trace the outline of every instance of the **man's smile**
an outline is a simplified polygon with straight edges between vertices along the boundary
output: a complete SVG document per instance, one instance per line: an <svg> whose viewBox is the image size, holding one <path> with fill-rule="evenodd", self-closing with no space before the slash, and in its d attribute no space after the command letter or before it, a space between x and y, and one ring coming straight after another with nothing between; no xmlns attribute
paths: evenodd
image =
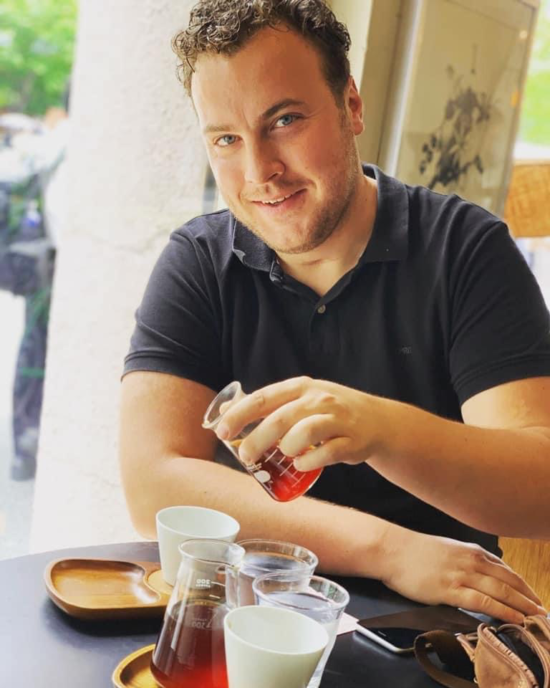
<svg viewBox="0 0 550 688"><path fill-rule="evenodd" d="M302 189L287 195L283 195L270 199L253 200L252 203L258 208L270 214L272 214L297 208L299 204L301 204L305 194L305 189Z"/></svg>

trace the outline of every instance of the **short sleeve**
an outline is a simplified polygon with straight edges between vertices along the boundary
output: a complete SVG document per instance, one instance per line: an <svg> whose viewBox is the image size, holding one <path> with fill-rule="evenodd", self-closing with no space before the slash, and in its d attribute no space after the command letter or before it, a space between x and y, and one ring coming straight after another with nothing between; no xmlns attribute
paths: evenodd
<svg viewBox="0 0 550 688"><path fill-rule="evenodd" d="M168 373L195 381L216 390L221 385L222 371L219 296L219 289L212 263L206 249L183 229L173 233L169 243L160 256L152 272L141 304L136 313L136 324L131 340L130 350L124 361L124 374L138 370Z"/></svg>
<svg viewBox="0 0 550 688"><path fill-rule="evenodd" d="M492 387L519 379L550 375L550 317L538 284L503 222L493 222L481 232L470 232L455 248L456 258L450 273L451 323L450 369L452 382L461 404L473 395Z"/></svg>

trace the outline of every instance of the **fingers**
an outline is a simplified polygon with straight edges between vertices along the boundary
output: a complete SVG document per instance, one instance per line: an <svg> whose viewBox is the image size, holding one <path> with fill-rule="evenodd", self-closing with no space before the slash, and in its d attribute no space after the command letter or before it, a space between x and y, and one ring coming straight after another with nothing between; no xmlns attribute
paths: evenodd
<svg viewBox="0 0 550 688"><path fill-rule="evenodd" d="M495 618L512 623L522 623L525 615L546 614L545 610L540 607L534 602L507 585L496 581L490 577L484 576L475 581L475 588L462 587L457 590L457 600L454 604L468 610L480 612Z"/></svg>
<svg viewBox="0 0 550 688"><path fill-rule="evenodd" d="M317 445L329 438L334 431L335 423L331 416L319 414L309 415L309 409L304 407L300 402L296 401L288 404L278 411L270 415L241 445L241 449L249 456L258 456L277 443L282 453L288 456L293 457L312 450Z"/></svg>
<svg viewBox="0 0 550 688"><path fill-rule="evenodd" d="M293 462L296 469L305 472L330 465L345 461L347 457L351 457L350 446L350 440L346 437L334 437L326 440L322 444L307 451L302 455L295 458ZM352 463L352 461L347 462Z"/></svg>
<svg viewBox="0 0 550 688"><path fill-rule="evenodd" d="M499 579L531 601L540 608L539 611L533 613L541 613L542 607L542 602L540 598L536 593L527 583L527 582L516 573L501 559L489 553L486 553L488 561L480 566L480 572L494 577Z"/></svg>
<svg viewBox="0 0 550 688"><path fill-rule="evenodd" d="M464 543L445 538L420 534L413 531L405 531L406 539L398 539L400 544L399 553L391 576L386 582L390 587L414 599L430 604L446 604L482 613L512 623L521 623L525 615L546 614L537 595L524 580L497 556L472 543ZM410 566L411 560L420 562L418 567Z"/></svg>
<svg viewBox="0 0 550 688"><path fill-rule="evenodd" d="M313 409L301 399L287 404L273 413L258 426L242 443L239 448L239 455L244 462L253 463L266 451L277 444L282 453L295 458L294 465L299 471L309 471L346 460L351 456L350 447L352 443L349 437L338 437L343 429L337 419L330 413L324 414L318 413L312 414Z"/></svg>
<svg viewBox="0 0 550 688"><path fill-rule="evenodd" d="M460 583L455 589L456 599L452 599L451 604L486 614L509 622L518 623L522 622L524 615L546 614L539 598L525 581L496 556L480 548L473 553L473 566L469 571L463 572Z"/></svg>
<svg viewBox="0 0 550 688"><path fill-rule="evenodd" d="M331 415L307 415L309 411L303 408L293 408L298 402L293 402L270 416L242 442L239 448L240 458L253 463L266 451L277 444L282 453L291 457L298 457L294 462L297 470L307 471L337 462L339 456L345 456L342 444L348 445L347 438L331 438L338 430L336 422ZM299 422L294 420L301 415L306 415ZM338 443L336 439L344 441Z"/></svg>
<svg viewBox="0 0 550 688"><path fill-rule="evenodd" d="M239 448L239 453L242 459L254 463L262 454L273 446L278 445L282 452L288 456L294 456L308 449L319 440L314 441L310 439L315 435L324 436L323 432L311 428L317 423L325 424L322 416L310 416L311 411L301 398L288 403L271 414L245 438ZM306 429L305 434L300 433L300 429L305 423ZM287 433L291 435L290 442L286 442Z"/></svg>
<svg viewBox="0 0 550 688"><path fill-rule="evenodd" d="M230 439L240 432L244 426L266 417L282 406L299 398L313 381L309 377L300 377L269 385L246 396L227 410L224 414L222 421L216 430L216 433L220 439Z"/></svg>
<svg viewBox="0 0 550 688"><path fill-rule="evenodd" d="M342 429L332 413L316 413L304 417L299 422L295 422L281 440L279 447L283 453L289 456L298 457L307 452L308 457L316 456L310 462L314 469L328 463L324 458L327 452L320 451L329 440L340 435ZM299 470L311 470L308 468L303 468Z"/></svg>
<svg viewBox="0 0 550 688"><path fill-rule="evenodd" d="M492 598L484 594L477 590L467 588L463 588L458 591L457 601L451 604L458 605L463 609L469 611L482 613L509 623L514 623L521 624L524 618L523 614Z"/></svg>
<svg viewBox="0 0 550 688"><path fill-rule="evenodd" d="M245 464L255 463L264 452L277 445L286 456L300 457L295 465L298 470L307 471L339 462L356 463L364 459L359 450L364 439L357 428L357 422L353 420L358 414L353 412L357 405L357 392L344 389L340 386L326 381L300 377L269 385L245 397L226 410L216 432L219 439L229 440L247 426L256 423L255 427L242 442L239 447L239 456Z"/></svg>
<svg viewBox="0 0 550 688"><path fill-rule="evenodd" d="M278 444L282 452L288 456L296 456L338 434L339 429L336 416L339 409L338 400L324 385L329 383L302 378L297 378L265 387L241 400L228 409L216 431L219 439L228 439L238 434L243 427L263 418L259 424L243 441L239 448L239 453L242 460L248 463L255 462L265 451ZM318 467L332 461L330 456L325 451L321 456L317 456Z"/></svg>

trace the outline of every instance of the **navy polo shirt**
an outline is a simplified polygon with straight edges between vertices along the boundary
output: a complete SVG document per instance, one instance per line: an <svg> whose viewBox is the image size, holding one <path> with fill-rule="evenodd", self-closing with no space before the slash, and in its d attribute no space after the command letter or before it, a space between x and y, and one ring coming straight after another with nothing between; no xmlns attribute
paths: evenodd
<svg viewBox="0 0 550 688"><path fill-rule="evenodd" d="M163 372L194 380L216 391L236 378L248 393L270 383L301 375L329 380L373 394L409 403L445 418L461 421L460 405L471 396L499 384L528 377L550 375L550 320L540 289L504 225L496 217L454 195L444 196L420 187L409 187L373 166L364 166L364 173L378 180L378 205L372 236L356 267L342 277L323 297L283 272L274 253L227 210L196 218L174 232L155 266L136 318L136 325L124 371L142 370ZM496 552L496 538L466 526L387 481L366 464L351 466L342 464L326 468L309 495L372 513L415 530L476 542Z"/></svg>

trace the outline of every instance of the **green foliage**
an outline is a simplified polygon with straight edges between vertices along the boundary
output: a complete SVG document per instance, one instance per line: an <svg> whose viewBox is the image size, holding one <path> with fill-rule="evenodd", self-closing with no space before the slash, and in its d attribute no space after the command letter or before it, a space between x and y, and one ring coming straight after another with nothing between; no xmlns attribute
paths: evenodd
<svg viewBox="0 0 550 688"><path fill-rule="evenodd" d="M543 0L541 6L526 86L523 99L519 138L523 142L546 146L550 146L550 0Z"/></svg>
<svg viewBox="0 0 550 688"><path fill-rule="evenodd" d="M32 115L42 115L48 107L61 105L71 70L76 26L77 0L0 0L0 110L7 108Z"/></svg>

